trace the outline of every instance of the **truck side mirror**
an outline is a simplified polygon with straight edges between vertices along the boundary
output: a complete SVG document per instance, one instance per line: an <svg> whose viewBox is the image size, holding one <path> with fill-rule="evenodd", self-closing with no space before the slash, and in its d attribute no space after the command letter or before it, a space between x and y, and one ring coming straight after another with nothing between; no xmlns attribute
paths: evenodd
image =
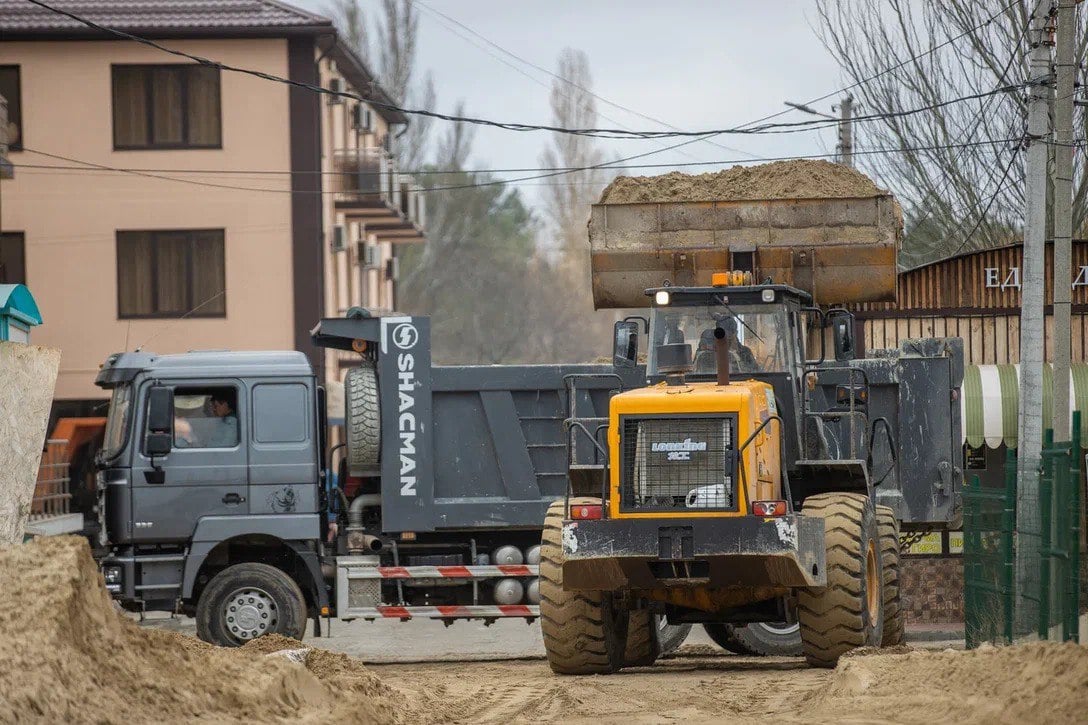
<svg viewBox="0 0 1088 725"><path fill-rule="evenodd" d="M146 454L151 458L164 456L170 453L172 449L172 433L153 432L147 435L145 444Z"/></svg>
<svg viewBox="0 0 1088 725"><path fill-rule="evenodd" d="M638 344L638 320L631 319L615 322L614 330L613 365L618 368L633 368L637 366Z"/></svg>
<svg viewBox="0 0 1088 725"><path fill-rule="evenodd" d="M148 397L148 420L147 429L150 434L168 434L172 436L174 421L174 397L172 389L164 386L155 386L150 389Z"/></svg>
<svg viewBox="0 0 1088 725"><path fill-rule="evenodd" d="M842 312L833 316L833 332L835 359L840 362L853 360L855 356L855 350L853 328L853 315L847 312Z"/></svg>

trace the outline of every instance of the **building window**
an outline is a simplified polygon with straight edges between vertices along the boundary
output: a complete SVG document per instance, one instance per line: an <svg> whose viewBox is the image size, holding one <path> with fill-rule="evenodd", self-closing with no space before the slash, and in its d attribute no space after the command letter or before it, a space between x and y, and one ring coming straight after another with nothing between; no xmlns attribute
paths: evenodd
<svg viewBox="0 0 1088 725"><path fill-rule="evenodd" d="M20 72L19 66L5 65L0 67L0 95L7 101L7 115L8 119L7 136L7 141L10 150L17 151L23 149L23 141L21 111L21 95Z"/></svg>
<svg viewBox="0 0 1088 725"><path fill-rule="evenodd" d="M118 231L117 239L118 316L122 319L140 318L225 317L226 308L224 244L224 230Z"/></svg>
<svg viewBox="0 0 1088 725"><path fill-rule="evenodd" d="M196 64L174 64L170 65L116 65L112 66L114 139L114 149L150 149L221 148L220 74L218 69Z"/></svg>
<svg viewBox="0 0 1088 725"><path fill-rule="evenodd" d="M23 232L7 232L0 234L0 284L26 284L25 265L25 242Z"/></svg>

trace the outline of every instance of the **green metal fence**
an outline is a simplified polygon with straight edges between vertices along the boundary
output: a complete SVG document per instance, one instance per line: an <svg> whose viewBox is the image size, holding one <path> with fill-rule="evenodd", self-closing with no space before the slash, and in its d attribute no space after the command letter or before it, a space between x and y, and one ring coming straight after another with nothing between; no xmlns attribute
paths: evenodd
<svg viewBox="0 0 1088 725"><path fill-rule="evenodd" d="M984 487L977 476L967 483L964 498L964 573L965 635L967 648L977 647L981 642L1008 643L1031 633L1022 624L1027 612L1034 632L1041 639L1078 640L1080 585L1080 502L1082 451L1080 445L1080 412L1074 412L1072 442L1054 443L1052 430L1046 432L1038 477L1038 505L1029 507L1028 513L1017 519L1017 458L1011 449L1006 457L1003 487ZM1038 560L1031 563L1032 578L1016 582L1017 540L1023 543L1024 552L1035 552Z"/></svg>

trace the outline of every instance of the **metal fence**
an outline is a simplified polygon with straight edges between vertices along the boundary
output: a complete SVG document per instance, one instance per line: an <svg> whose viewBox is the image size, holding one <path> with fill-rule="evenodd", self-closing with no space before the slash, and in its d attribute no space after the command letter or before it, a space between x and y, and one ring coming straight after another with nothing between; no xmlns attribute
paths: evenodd
<svg viewBox="0 0 1088 725"><path fill-rule="evenodd" d="M1017 452L1010 450L1006 458L1004 486L984 487L977 476L967 484L964 496L964 573L965 635L967 648L974 648L983 642L1006 643L1035 634L1039 639L1078 640L1080 589L1081 461L1080 412L1073 413L1073 442L1054 443L1052 430L1046 432L1038 477L1038 509L1017 518ZM1031 576L1016 583L1017 544L1022 548L1021 555L1031 555Z"/></svg>
<svg viewBox="0 0 1088 725"><path fill-rule="evenodd" d="M41 460L29 518L31 524L70 514L70 486L69 463L67 459L68 440L48 439Z"/></svg>

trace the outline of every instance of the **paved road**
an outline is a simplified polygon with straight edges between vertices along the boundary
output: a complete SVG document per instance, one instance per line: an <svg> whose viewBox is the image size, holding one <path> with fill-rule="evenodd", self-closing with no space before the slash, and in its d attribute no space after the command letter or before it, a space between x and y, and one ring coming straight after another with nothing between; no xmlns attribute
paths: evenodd
<svg viewBox="0 0 1088 725"><path fill-rule="evenodd" d="M407 622L388 620L369 622L359 620L349 623L332 622L331 636L318 639L308 636L307 642L324 649L346 653L369 663L389 663L423 661L455 661L530 658L540 658L544 656L539 624L527 625L522 619L498 621L489 627L478 621L460 621L448 627L436 620L414 620ZM173 619L149 615L144 624L195 634L193 619L183 618ZM914 637L908 630L908 643L933 649L958 645L955 641L941 639L934 641L933 632L918 632ZM698 625L692 631L685 644L716 647Z"/></svg>

